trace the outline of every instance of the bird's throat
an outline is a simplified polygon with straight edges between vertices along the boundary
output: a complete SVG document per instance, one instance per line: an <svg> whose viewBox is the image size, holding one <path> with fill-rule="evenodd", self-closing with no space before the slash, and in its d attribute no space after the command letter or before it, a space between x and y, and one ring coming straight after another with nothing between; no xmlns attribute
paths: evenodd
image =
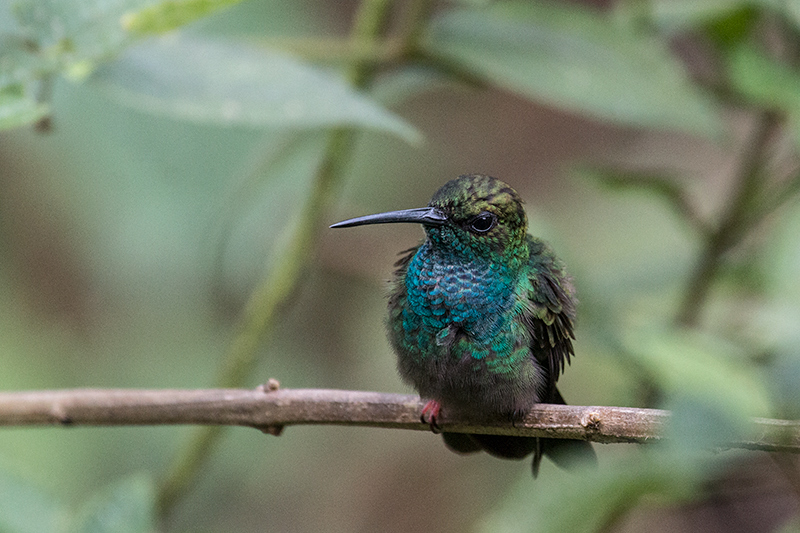
<svg viewBox="0 0 800 533"><path fill-rule="evenodd" d="M514 289L518 272L512 272L507 265L480 258L466 260L442 252L428 242L422 245L410 262L405 281L409 305L412 312L420 317L425 328L431 331L439 331L454 325L477 340L489 337L500 325L506 312L513 306Z"/></svg>

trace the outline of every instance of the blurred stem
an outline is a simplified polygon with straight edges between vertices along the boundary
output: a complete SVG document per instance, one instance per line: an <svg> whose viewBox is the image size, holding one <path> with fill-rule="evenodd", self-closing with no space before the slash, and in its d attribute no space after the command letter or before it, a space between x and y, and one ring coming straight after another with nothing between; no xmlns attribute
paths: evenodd
<svg viewBox="0 0 800 533"><path fill-rule="evenodd" d="M259 38L251 42L258 45L281 50L297 55L308 61L326 63L340 63L351 64L355 62L370 63L377 65L393 62L398 59L400 51L397 39L391 38L379 43L368 41L359 41L352 39L313 37L294 38L290 37L278 37L276 38Z"/></svg>
<svg viewBox="0 0 800 533"><path fill-rule="evenodd" d="M780 125L779 116L769 111L765 111L759 114L754 128L744 148L735 185L736 189L733 199L728 205L717 228L708 235L704 247L689 281L676 321L680 326L693 327L698 324L702 309L707 300L710 289L718 274L723 262L725 253L738 243L760 218L751 216L755 207L753 202L761 196L763 183L762 175L770 140Z"/></svg>
<svg viewBox="0 0 800 533"><path fill-rule="evenodd" d="M308 263L314 246L324 207L336 183L340 181L353 150L356 131L340 128L331 132L324 156L303 211L290 231L287 245L276 255L269 273L254 291L246 305L225 359L217 385L223 388L235 388L243 385L256 363L258 348L270 332L283 305L288 302L299 283L303 269ZM161 484L157 500L160 516L166 516L193 482L223 432L223 427L205 427L198 430L179 454ZM363 0L357 9L351 34L352 41L373 46L383 31L389 16L390 0ZM360 59L347 66L345 75L353 86L364 89L375 74L374 63Z"/></svg>
<svg viewBox="0 0 800 533"><path fill-rule="evenodd" d="M36 96L36 100L38 104L43 104L51 107L54 86L56 77L54 73L50 73L45 75L41 78ZM47 115L39 119L34 125L34 131L41 134L51 133L53 129L53 120L52 113L48 113Z"/></svg>
<svg viewBox="0 0 800 533"><path fill-rule="evenodd" d="M349 66L370 64L374 67L380 67L399 62L415 54L418 40L432 5L431 0L414 0L407 3L396 35L377 40L368 35L359 33L357 26L368 28L374 22L372 14L364 12L362 18L363 23L356 23L356 27L348 38L300 37L259 38L254 43L273 48L281 49L300 56L308 61L327 63L343 63ZM382 7L382 3L388 4L391 2L375 2L375 13Z"/></svg>

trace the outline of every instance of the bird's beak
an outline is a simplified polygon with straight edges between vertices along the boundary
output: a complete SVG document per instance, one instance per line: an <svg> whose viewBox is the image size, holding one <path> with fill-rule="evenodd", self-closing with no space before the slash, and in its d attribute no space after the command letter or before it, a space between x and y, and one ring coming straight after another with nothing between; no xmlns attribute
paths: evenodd
<svg viewBox="0 0 800 533"><path fill-rule="evenodd" d="M410 209L402 210L364 216L350 219L331 225L330 228L336 228L351 227L363 225L389 223L419 223L425 225L436 226L443 225L447 220L446 215L436 208L432 207Z"/></svg>

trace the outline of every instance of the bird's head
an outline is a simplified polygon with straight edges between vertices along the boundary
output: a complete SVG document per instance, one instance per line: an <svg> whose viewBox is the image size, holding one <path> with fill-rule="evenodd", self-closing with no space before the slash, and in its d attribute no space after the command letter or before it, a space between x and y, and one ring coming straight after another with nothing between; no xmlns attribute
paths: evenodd
<svg viewBox="0 0 800 533"><path fill-rule="evenodd" d="M527 220L521 199L515 190L503 181L481 174L460 176L448 182L436 192L427 207L390 212L355 218L332 225L333 228L382 223L412 222L422 224L432 245L443 251L468 259L510 260L523 256L526 244Z"/></svg>

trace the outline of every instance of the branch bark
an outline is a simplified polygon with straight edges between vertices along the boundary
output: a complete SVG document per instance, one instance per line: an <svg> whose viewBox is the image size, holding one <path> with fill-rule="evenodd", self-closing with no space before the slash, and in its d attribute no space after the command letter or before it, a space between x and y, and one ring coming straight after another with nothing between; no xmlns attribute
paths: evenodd
<svg viewBox="0 0 800 533"><path fill-rule="evenodd" d="M0 393L0 426L88 425L92 426L169 425L187 424L219 426L224 425L249 426L276 435L287 425L338 425L392 428L429 431L429 426L419 421L423 403L418 396L370 392L315 389L277 389L277 381L253 390L237 389L176 390L84 389ZM463 416L449 416L444 411L438 422L444 431L578 439L604 443L644 443L662 439L671 413L664 410L597 406L574 406L538 404L517 424L495 420L478 420ZM725 447L800 453L800 421L755 418L751 420L752 431L747 439L726 443Z"/></svg>

